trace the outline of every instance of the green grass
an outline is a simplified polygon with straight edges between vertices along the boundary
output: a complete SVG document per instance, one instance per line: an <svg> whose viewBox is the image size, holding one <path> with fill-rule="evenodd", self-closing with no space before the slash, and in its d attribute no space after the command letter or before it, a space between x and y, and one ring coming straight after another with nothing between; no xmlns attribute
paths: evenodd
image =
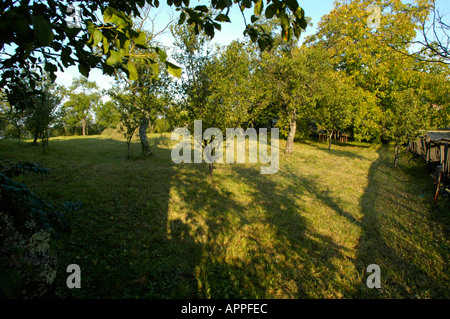
<svg viewBox="0 0 450 319"><path fill-rule="evenodd" d="M64 242L59 257L57 297L96 298L450 298L448 266L449 246L448 232L450 210L447 201L442 201L437 209L432 207L432 191L433 181L421 160L402 154L398 168L392 168L392 151L387 147L361 143L334 145L329 152L326 144L310 141L295 144L293 155L287 156L280 152L280 168L276 175L260 175L259 164L217 164L212 182L209 178L206 164L174 164L170 158L171 143L169 135L153 134L150 139L154 156L149 158L140 157L140 144L134 142L131 147L132 157L126 160L126 143L101 136L58 138L50 139L50 150L44 154L42 148L14 140L0 140L0 158L12 160L30 160L52 169L52 174L43 176L28 175L20 178L35 192L55 204L67 201L82 201L81 210L70 215L74 231ZM66 266L73 263L81 266L81 289L66 289ZM368 289L366 267L377 263L381 268L382 289Z"/></svg>

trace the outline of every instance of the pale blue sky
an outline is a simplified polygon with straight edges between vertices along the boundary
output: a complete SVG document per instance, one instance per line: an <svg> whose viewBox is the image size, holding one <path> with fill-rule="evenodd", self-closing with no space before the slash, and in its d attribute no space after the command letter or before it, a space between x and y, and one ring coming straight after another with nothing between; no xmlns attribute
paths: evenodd
<svg viewBox="0 0 450 319"><path fill-rule="evenodd" d="M244 20L238 7L234 6L230 11L230 18L233 23L222 23L222 29L219 33L217 30L212 43L225 44L229 43L233 40L244 37L243 32L245 28ZM314 33L315 27L322 16L330 11L333 7L334 0L318 0L310 1L299 1L307 16L312 18L313 27L307 28L307 32L301 37ZM178 19L179 13L166 5L164 1L160 1L160 7L156 10L155 29L159 30L165 27L171 18ZM63 72L57 72L57 78L56 82L67 87L70 86L73 77L81 76L76 66L72 66ZM101 88L110 88L113 78L102 74L101 70L94 69L90 71L89 81L96 81ZM167 46L172 44L171 34L167 33L157 38L160 42ZM249 24L253 10L249 8L246 19ZM196 5L196 1L191 1L192 6ZM197 1L200 3L205 1Z"/></svg>
<svg viewBox="0 0 450 319"><path fill-rule="evenodd" d="M226 44L236 39L243 38L243 31L245 28L244 20L238 7L234 6L230 12L230 18L233 23L222 23L222 31L216 33L212 43ZM331 11L333 7L334 0L300 0L299 4L305 11L306 15L312 19L313 26L307 28L306 32L302 35L302 39L315 32L317 24L322 16ZM179 13L172 8L167 6L164 0L163 0L155 13L157 15L155 19L155 29L160 30L166 26L170 19L178 19ZM57 83L68 87L71 83L73 77L80 76L77 67L70 67L63 72L58 72ZM89 80L94 81L102 88L109 88L114 79L108 76L104 76L100 70L95 69L90 72ZM436 3L441 12L450 15L450 0L437 0ZM173 43L169 32L158 37L158 41L169 47ZM246 18L249 23L252 9L249 9ZM191 6L196 6L196 1L191 1ZM200 3L205 3L205 1L198 1Z"/></svg>

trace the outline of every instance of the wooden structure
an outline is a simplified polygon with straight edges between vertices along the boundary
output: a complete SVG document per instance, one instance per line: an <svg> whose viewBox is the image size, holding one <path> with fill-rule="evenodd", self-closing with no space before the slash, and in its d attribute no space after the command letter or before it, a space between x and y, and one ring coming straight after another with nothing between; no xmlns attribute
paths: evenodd
<svg viewBox="0 0 450 319"><path fill-rule="evenodd" d="M343 133L342 133L339 131L333 131L332 134L331 138L333 139L334 137L335 142L339 141L341 143L347 143L349 138L349 134ZM319 141L322 142L327 142L328 140L328 134L324 133L326 132L321 131L320 133L319 131Z"/></svg>
<svg viewBox="0 0 450 319"><path fill-rule="evenodd" d="M450 193L450 155L449 151L450 139L450 131L430 131L425 136L414 141L409 141L408 146L408 150L422 157L426 162L429 168L434 171L435 179L435 191L434 202L437 204L439 193Z"/></svg>
<svg viewBox="0 0 450 319"><path fill-rule="evenodd" d="M343 143L347 143L348 141L349 135L344 133L343 135L342 133L339 137L340 142Z"/></svg>

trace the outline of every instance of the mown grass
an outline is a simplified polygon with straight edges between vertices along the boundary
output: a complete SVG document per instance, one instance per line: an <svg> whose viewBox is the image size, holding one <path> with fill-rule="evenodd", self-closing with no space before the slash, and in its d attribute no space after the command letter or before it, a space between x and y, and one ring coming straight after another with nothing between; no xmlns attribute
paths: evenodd
<svg viewBox="0 0 450 319"><path fill-rule="evenodd" d="M60 264L57 297L94 298L449 298L449 247L448 230L450 209L446 200L436 208L432 207L432 180L422 161L402 154L398 168L392 168L392 155L389 147L362 143L335 145L328 152L327 145L312 141L296 142L293 155L287 157L281 150L279 172L273 175L260 175L259 164L218 164L210 181L206 164L174 164L170 158L171 142L169 135L153 134L150 139L154 156L146 159L140 155L140 144L132 143L132 158L126 160L126 143L101 136L58 138L51 139L49 151L44 154L41 148L11 140L0 141L0 158L12 160L30 160L52 169L52 174L45 176L26 175L20 179L36 192L53 203L81 200L83 208L69 216L73 225L73 232L64 242L59 257ZM81 265L81 289L66 289L66 266L73 263ZM377 263L381 268L382 288L368 289L366 267Z"/></svg>

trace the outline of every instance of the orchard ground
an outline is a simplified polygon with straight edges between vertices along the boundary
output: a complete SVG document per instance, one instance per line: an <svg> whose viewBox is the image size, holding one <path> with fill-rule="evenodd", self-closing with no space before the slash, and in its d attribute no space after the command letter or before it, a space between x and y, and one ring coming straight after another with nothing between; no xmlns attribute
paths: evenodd
<svg viewBox="0 0 450 319"><path fill-rule="evenodd" d="M30 174L17 178L54 205L70 201L83 202L81 209L68 216L72 222L72 233L63 240L59 256L56 297L95 298L450 298L450 284L448 268L449 246L449 199L442 199L438 207L433 207L433 180L422 161L409 154L402 154L397 168L392 168L393 152L389 146L355 142L333 145L329 152L326 144L311 140L296 141L292 156L284 155L285 141L280 140L280 164L278 172L272 175L260 175L260 164L215 164L214 177L210 180L207 164L174 164L171 160L171 149L176 142L170 140L170 134L151 134L150 141L154 157L141 157L141 146L136 138L131 145L131 160L126 159L127 147L121 139L104 136L70 137L51 138L48 153L43 153L41 146L32 147L31 142L8 139L0 141L0 157L6 161L29 160L51 169L53 173L43 176ZM66 267L77 263L81 269L81 289L68 289L66 285ZM370 263L381 266L381 289L369 289L366 283Z"/></svg>

